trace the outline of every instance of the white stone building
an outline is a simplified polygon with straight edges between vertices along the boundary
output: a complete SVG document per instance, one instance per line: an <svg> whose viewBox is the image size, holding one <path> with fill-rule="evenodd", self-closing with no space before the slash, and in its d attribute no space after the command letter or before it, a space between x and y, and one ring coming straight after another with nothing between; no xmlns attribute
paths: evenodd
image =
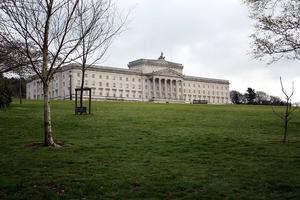
<svg viewBox="0 0 300 200"><path fill-rule="evenodd" d="M85 87L92 88L92 99L97 100L119 100L142 101L169 102L187 102L191 103L195 100L200 100L212 104L224 104L229 103L229 80L205 78L185 75L182 72L183 68L182 64L166 61L162 55L157 60L147 59L141 59L129 62L128 69L99 66L93 66L87 69L85 75ZM74 64L70 64L63 67L55 74L50 86L49 94L51 99L70 99L70 87L72 92L72 97L74 100L75 92L75 88L79 88L81 84L81 74L80 65ZM27 85L27 91L26 93L27 99L43 99L42 85L40 80L36 79L32 79ZM84 93L86 97L89 95Z"/></svg>

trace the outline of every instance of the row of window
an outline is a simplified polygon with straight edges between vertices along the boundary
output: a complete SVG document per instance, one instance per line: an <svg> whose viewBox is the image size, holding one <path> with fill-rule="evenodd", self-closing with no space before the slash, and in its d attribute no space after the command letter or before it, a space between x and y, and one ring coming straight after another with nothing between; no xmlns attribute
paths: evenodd
<svg viewBox="0 0 300 200"><path fill-rule="evenodd" d="M125 97L130 98L128 97L137 98L142 98L142 94L139 92L131 91L133 92L125 91L126 92L120 91L117 95L116 91L112 91L106 90L105 91L101 91L97 94L100 96L105 97L117 97L121 98ZM223 103L228 102L228 98L220 97L208 96L192 95L188 95L184 94L183 96L184 100L192 101L193 100L198 99L204 100L208 100L209 103ZM96 90L92 90L92 95L96 95ZM178 98L182 99L182 96L180 95L179 94ZM145 98L148 99L148 95L146 93ZM172 93L174 99L176 97L175 93L173 95ZM87 91L86 93L85 91L85 95L88 95ZM151 96L153 96L153 92L151 92ZM159 96L158 92L155 96ZM169 93L167 96L170 97L171 97Z"/></svg>
<svg viewBox="0 0 300 200"><path fill-rule="evenodd" d="M195 83L183 83L183 86L194 87L194 88L198 86L198 88L201 88L201 84L203 88L207 88L206 87L209 89L211 87L213 89L227 90L228 88L228 86L217 85L213 85L207 84L208 85L201 83L203 84ZM118 78L115 76L110 77L109 75L105 75L106 79L109 80L111 77L113 81L114 80L120 79L118 80L122 81L124 79L122 78L124 77L120 76ZM81 73L79 71L77 74L77 77L81 77ZM92 79L93 78L96 78L96 76L95 74L91 74ZM104 77L101 74L98 76L100 80L101 79ZM136 79L133 77L131 78L132 82L135 82ZM128 81L129 81L129 77L125 77L125 80ZM86 72L85 77L88 78L88 74ZM141 80L139 77L138 82L141 82ZM147 79L145 79L145 82L147 82Z"/></svg>
<svg viewBox="0 0 300 200"><path fill-rule="evenodd" d="M191 92L192 94L192 90L193 92L194 93L196 93L196 90L194 90L189 89L189 90L184 89L184 92L188 91L190 94ZM81 81L79 80L77 80L77 86L79 86L81 85ZM110 87L110 83L108 82L106 82L105 85L106 87ZM112 87L117 87L117 83L112 83ZM85 81L85 86L88 86L89 84L88 80ZM123 86L123 84L121 83L119 83L119 88L122 88ZM96 85L95 81L92 81L92 86L94 86ZM102 82L100 82L99 81L98 86L103 86ZM212 91L212 95L213 94L216 92L218 94L219 94L219 91ZM132 84L132 88L135 89L136 85L134 84ZM128 83L126 84L126 88L128 88L130 87ZM140 85L138 85L138 88L140 89L143 87ZM145 89L148 89L148 85L145 85ZM166 89L165 88L165 86L162 86L162 90ZM156 89L159 90L159 86L156 86ZM201 90L198 90L198 93L201 94ZM176 90L176 86L173 86L174 90ZM181 88L178 88L180 92L181 92ZM205 94L205 90L203 90L203 94ZM223 91L220 92L223 96ZM151 89L153 89L153 87L151 84ZM209 95L210 93L210 91L206 91L208 92ZM168 87L170 87L169 85ZM64 84L63 85L64 87Z"/></svg>
<svg viewBox="0 0 300 200"><path fill-rule="evenodd" d="M100 79L104 78L104 77L108 80L110 79L115 80L119 79L121 82L123 79L123 77L121 76L117 77L115 76L111 76L111 77L108 75L104 76L101 74L97 77ZM95 74L91 74L91 78L96 78L96 75ZM77 74L77 77L81 77L81 73L79 71ZM136 79L133 77L131 78L132 82L135 82ZM85 78L88 78L89 76L86 72L85 74ZM126 77L125 80L128 81L129 81L129 77ZM137 79L138 82L141 82L141 79ZM147 80L144 81L147 82Z"/></svg>

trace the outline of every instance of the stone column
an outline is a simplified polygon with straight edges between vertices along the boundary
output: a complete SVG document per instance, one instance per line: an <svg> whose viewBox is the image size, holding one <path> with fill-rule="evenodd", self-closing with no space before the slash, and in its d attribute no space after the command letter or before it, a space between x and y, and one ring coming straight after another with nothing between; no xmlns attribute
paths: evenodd
<svg viewBox="0 0 300 200"><path fill-rule="evenodd" d="M147 82L147 88L148 96L148 100L150 100L152 98L151 93L151 84L150 77Z"/></svg>
<svg viewBox="0 0 300 200"><path fill-rule="evenodd" d="M167 83L167 79L165 77L165 99L169 98L168 97L168 90Z"/></svg>
<svg viewBox="0 0 300 200"><path fill-rule="evenodd" d="M181 100L184 100L183 87L183 81L179 81L181 82Z"/></svg>
<svg viewBox="0 0 300 200"><path fill-rule="evenodd" d="M156 95L155 92L156 94L155 81L155 77L152 78L153 82L153 97L154 99Z"/></svg>
<svg viewBox="0 0 300 200"><path fill-rule="evenodd" d="M159 98L162 99L162 92L161 89L162 91L161 86L161 80L162 82L161 78L158 78L159 84Z"/></svg>
<svg viewBox="0 0 300 200"><path fill-rule="evenodd" d="M176 80L175 81L176 85L175 83L176 87L176 99L179 100L179 89L178 84L179 86L179 82L180 81Z"/></svg>
<svg viewBox="0 0 300 200"><path fill-rule="evenodd" d="M173 88L172 87L172 82L173 80L171 78L170 83L170 99L172 99Z"/></svg>

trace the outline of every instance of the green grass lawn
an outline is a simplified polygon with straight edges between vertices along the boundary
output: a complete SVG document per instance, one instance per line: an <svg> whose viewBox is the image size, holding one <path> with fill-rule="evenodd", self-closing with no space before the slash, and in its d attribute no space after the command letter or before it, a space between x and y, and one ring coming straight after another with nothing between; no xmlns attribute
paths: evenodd
<svg viewBox="0 0 300 200"><path fill-rule="evenodd" d="M289 129L289 144L280 143L283 132L280 120L272 112L271 106L203 105L160 104L117 102L93 102L93 115L77 116L73 114L73 102L65 101L52 101L54 139L64 142L64 148L58 149L29 145L43 140L42 101L25 101L22 106L15 102L6 111L0 110L0 139L1 143L0 164L0 199L126 199L130 198L145 199L300 199L300 112L295 113Z"/></svg>

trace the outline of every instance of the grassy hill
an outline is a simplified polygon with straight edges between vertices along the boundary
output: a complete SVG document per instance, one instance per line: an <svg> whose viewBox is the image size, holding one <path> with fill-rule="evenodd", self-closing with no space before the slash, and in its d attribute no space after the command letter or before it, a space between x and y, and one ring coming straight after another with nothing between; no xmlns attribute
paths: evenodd
<svg viewBox="0 0 300 200"><path fill-rule="evenodd" d="M26 101L22 106L14 102L9 109L0 111L0 139L1 143L0 160L0 199L108 199L148 198L157 199L264 199L300 199L300 111L297 112L290 123L288 144L279 143L282 137L282 128L280 120L272 113L270 106L204 105L189 105L113 102L93 102L93 115L77 116L73 114L73 102L65 101L52 101L54 138L64 143L64 148L56 149L42 147L34 144L43 141L42 101Z"/></svg>

